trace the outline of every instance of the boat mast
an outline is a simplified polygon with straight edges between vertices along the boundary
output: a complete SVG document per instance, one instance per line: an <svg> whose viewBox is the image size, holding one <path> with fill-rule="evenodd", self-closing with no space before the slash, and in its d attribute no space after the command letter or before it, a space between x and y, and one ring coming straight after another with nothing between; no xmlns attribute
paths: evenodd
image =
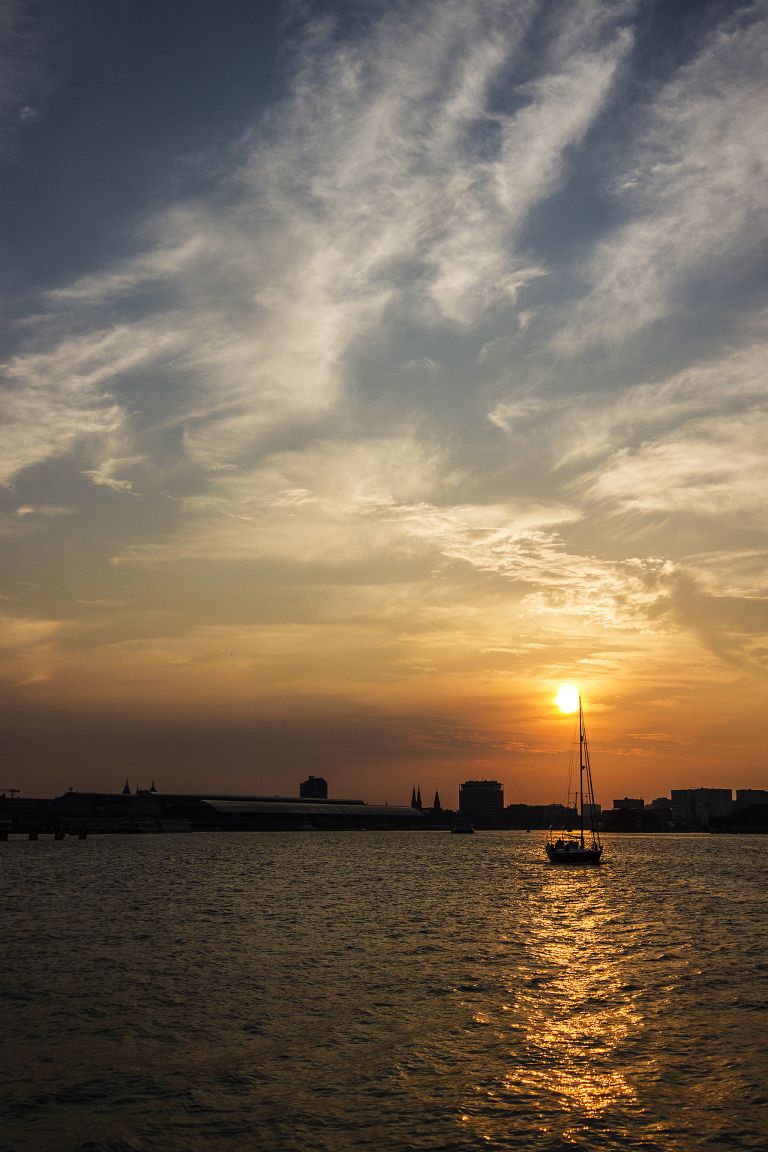
<svg viewBox="0 0 768 1152"><path fill-rule="evenodd" d="M581 697L579 694L579 773L580 827L580 845L583 849L585 844L584 835L584 807L583 786L584 764L583 750L584 736L584 731L582 707Z"/></svg>

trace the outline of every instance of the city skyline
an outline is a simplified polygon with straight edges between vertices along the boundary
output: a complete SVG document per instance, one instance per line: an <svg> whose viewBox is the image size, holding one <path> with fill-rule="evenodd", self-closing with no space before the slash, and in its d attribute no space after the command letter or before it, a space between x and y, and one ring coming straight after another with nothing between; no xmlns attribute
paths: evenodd
<svg viewBox="0 0 768 1152"><path fill-rule="evenodd" d="M412 783L410 790L410 806L423 810L459 811L462 791L468 785L499 785L503 807L545 807L572 808L578 811L578 798L571 779L571 788L562 797L522 802L517 795L510 796L503 780L485 776L453 782L453 791L441 799L439 788L422 787L420 783ZM721 781L717 785L678 787L670 785L658 796L627 796L602 799L596 795L596 809L605 811L625 807L655 807L660 800L671 803L676 795L714 792L727 793L737 803L765 803L768 792L765 788L739 788ZM333 789L325 778L310 776L307 780L287 789L285 794L253 792L242 796L202 786L190 795L283 800L320 798L338 802L367 804L371 802L365 795L342 795ZM149 784L126 777L123 783L112 781L111 785L93 789L80 789L71 784L66 792L95 792L105 795L163 795L172 791L158 786L154 778ZM29 798L22 790L14 786L0 786L0 798L11 800L18 796ZM408 797L403 796L382 802L396 806L408 806Z"/></svg>
<svg viewBox="0 0 768 1152"><path fill-rule="evenodd" d="M0 121L3 269L0 706L4 784L32 795L154 779L167 790L281 793L308 773L334 780L334 792L396 803L420 780L444 797L474 775L499 780L523 804L563 801L573 725L553 704L563 683L583 693L597 796L660 796L673 787L763 788L768 781L763 720L768 649L766 487L768 305L765 281L768 3L667 0L380 3L154 4L150 0L27 4L6 5Z"/></svg>

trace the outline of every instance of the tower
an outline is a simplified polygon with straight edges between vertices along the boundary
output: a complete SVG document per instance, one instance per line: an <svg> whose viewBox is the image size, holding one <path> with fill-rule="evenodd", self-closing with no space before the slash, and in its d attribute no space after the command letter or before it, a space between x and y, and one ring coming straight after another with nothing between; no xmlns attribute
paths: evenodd
<svg viewBox="0 0 768 1152"><path fill-rule="evenodd" d="M461 784L459 791L459 813L479 828L503 828L504 807L503 802L503 786L499 781L482 779L480 780L469 780Z"/></svg>
<svg viewBox="0 0 768 1152"><path fill-rule="evenodd" d="M303 799L326 799L328 795L328 786L325 778L310 775L306 781L300 783L300 797Z"/></svg>

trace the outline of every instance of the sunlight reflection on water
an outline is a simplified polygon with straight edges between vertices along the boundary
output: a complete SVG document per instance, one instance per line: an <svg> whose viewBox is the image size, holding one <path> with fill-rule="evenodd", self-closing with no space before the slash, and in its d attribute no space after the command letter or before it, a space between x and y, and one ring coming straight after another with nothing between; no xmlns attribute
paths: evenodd
<svg viewBox="0 0 768 1152"><path fill-rule="evenodd" d="M764 1052L768 841L731 838L613 837L602 867L564 870L547 865L537 835L488 833L465 839L436 834L315 834L101 838L62 844L8 842L4 847L2 1021L7 1059L0 1078L0 1136L14 1152L259 1152L499 1148L542 1152L635 1150L701 1152L715 1145L754 1150L768 1148L768 1069ZM691 866L691 853L706 863L707 882Z"/></svg>
<svg viewBox="0 0 768 1152"><path fill-rule="evenodd" d="M642 1028L642 1018L625 990L631 981L624 950L612 932L609 888L602 873L592 870L563 873L548 868L538 900L529 910L527 948L530 954L530 967L540 973L516 999L516 1007L525 1022L525 1041L531 1053L530 1065L521 1061L504 1080L510 1092L524 1091L533 1097L540 1111L544 1101L574 1121L565 1125L563 1136L574 1140L580 1129L580 1118L593 1119L622 1100L636 1102L637 1093L624 1072L616 1068L616 1053L627 1037Z"/></svg>

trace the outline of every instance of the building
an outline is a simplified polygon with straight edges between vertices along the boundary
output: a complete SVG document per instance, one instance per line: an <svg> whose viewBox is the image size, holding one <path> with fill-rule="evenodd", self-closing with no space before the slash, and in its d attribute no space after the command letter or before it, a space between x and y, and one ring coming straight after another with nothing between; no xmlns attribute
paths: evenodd
<svg viewBox="0 0 768 1152"><path fill-rule="evenodd" d="M310 775L306 781L300 783L300 797L303 799L327 799L328 795L328 788L327 781L323 778Z"/></svg>
<svg viewBox="0 0 768 1152"><path fill-rule="evenodd" d="M671 789L672 820L677 828L690 829L707 828L713 819L720 819L729 816L733 809L732 789L716 788L698 788L694 789Z"/></svg>
<svg viewBox="0 0 768 1152"><path fill-rule="evenodd" d="M735 805L740 808L758 805L768 804L768 790L760 789L737 789Z"/></svg>
<svg viewBox="0 0 768 1152"><path fill-rule="evenodd" d="M504 827L518 829L571 829L579 826L579 818L577 810L561 804L534 805L515 803L506 806L504 810Z"/></svg>
<svg viewBox="0 0 768 1152"><path fill-rule="evenodd" d="M504 805L503 786L496 780L468 780L459 786L459 816L468 820L477 828L502 828L504 824Z"/></svg>
<svg viewBox="0 0 768 1152"><path fill-rule="evenodd" d="M42 803L46 807L37 813L37 830L62 834L221 831L290 831L371 829L375 830L424 828L424 814L406 806L368 804L360 800L217 794L174 794L139 789L135 794L82 793L73 791Z"/></svg>
<svg viewBox="0 0 768 1152"><path fill-rule="evenodd" d="M660 798L648 804L629 798L625 798L628 802L616 801L613 808L601 816L600 827L612 832L629 833L668 831L672 830L671 801Z"/></svg>

